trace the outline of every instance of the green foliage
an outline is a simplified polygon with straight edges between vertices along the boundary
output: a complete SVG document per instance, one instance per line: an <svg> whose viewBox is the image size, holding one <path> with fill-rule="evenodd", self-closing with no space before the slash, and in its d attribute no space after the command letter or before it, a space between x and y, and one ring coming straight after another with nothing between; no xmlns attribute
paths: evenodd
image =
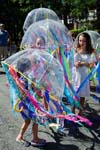
<svg viewBox="0 0 100 150"><path fill-rule="evenodd" d="M28 12L36 8L42 7L49 8L55 11L60 18L62 19L62 16L65 20L65 24L67 24L67 18L69 15L69 18L73 18L75 20L79 19L77 20L86 19L88 16L88 10L93 8L97 9L97 16L98 18L95 24L95 28L97 26L99 29L100 25L100 5L100 0L63 0L26 0L0 0L0 3L1 1L2 5L0 5L0 22L4 22L5 23L7 28L10 32L12 37L17 41L19 38L19 34L20 32L22 36L23 34L22 27L26 16ZM80 30L75 31L76 33L81 32L79 31L84 29L78 29ZM88 28L90 28L89 26ZM87 25L86 26L87 28Z"/></svg>
<svg viewBox="0 0 100 150"><path fill-rule="evenodd" d="M84 29L73 29L69 31L71 32L73 37L75 37L80 33L84 31Z"/></svg>

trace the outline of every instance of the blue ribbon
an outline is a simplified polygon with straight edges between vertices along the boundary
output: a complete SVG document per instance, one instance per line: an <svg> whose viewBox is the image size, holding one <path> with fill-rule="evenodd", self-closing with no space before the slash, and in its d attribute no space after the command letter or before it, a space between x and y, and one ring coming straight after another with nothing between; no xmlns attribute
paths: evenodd
<svg viewBox="0 0 100 150"><path fill-rule="evenodd" d="M97 71L100 66L100 62L97 63L99 64L95 65L97 66L92 69L92 70L81 84L76 92L77 93L79 93L82 88L87 81L92 77L90 76L94 76L92 75Z"/></svg>

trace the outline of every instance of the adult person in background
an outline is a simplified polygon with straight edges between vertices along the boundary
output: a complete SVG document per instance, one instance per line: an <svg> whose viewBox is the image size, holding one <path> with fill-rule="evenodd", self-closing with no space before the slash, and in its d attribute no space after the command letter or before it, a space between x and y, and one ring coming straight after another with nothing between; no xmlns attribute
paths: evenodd
<svg viewBox="0 0 100 150"><path fill-rule="evenodd" d="M14 40L10 40L9 53L10 56L17 52L17 46Z"/></svg>
<svg viewBox="0 0 100 150"><path fill-rule="evenodd" d="M5 25L4 24L0 24L0 66L1 64L1 58L3 55L3 59L6 59L8 55L8 44L10 40L10 36L8 31L6 30L5 29Z"/></svg>

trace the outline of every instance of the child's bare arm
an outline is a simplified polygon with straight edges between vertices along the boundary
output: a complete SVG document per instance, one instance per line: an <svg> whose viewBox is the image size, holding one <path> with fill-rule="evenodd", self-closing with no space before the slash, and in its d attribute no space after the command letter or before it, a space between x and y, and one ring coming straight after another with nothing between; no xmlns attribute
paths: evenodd
<svg viewBox="0 0 100 150"><path fill-rule="evenodd" d="M94 62L92 63L85 62L79 61L75 63L75 66L78 67L85 66L90 68L94 67L95 62L94 64Z"/></svg>

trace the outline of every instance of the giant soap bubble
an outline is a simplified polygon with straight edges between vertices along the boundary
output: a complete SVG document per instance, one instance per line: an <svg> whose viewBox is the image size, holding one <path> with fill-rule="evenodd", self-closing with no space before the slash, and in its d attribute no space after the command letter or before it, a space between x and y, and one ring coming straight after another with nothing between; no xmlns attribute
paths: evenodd
<svg viewBox="0 0 100 150"><path fill-rule="evenodd" d="M25 74L29 79L34 81L34 82L40 89L44 89L50 91L48 92L57 98L61 98L63 96L64 82L64 75L62 65L51 55L47 52L43 50L42 51L38 49L27 49L22 51L21 51L13 55L4 61L8 64L11 65L12 65L23 74ZM21 61L21 66L20 64ZM29 61L27 61L28 59ZM28 62L30 61L30 63Z"/></svg>
<svg viewBox="0 0 100 150"><path fill-rule="evenodd" d="M28 16L27 14L26 18L24 22L23 29L25 32L31 24L41 20L48 19L54 19L52 20L60 21L59 18L56 13L52 10L47 8L37 8L35 9L34 9L28 13Z"/></svg>
<svg viewBox="0 0 100 150"><path fill-rule="evenodd" d="M100 57L100 38L98 38L96 42L96 50L98 54L99 59Z"/></svg>
<svg viewBox="0 0 100 150"><path fill-rule="evenodd" d="M85 30L87 31L84 31L78 34L74 43L74 46L77 42L78 36L82 33L88 33L91 39L91 42L94 49L96 49L96 43L98 38L100 38L100 34L98 32L90 30Z"/></svg>
<svg viewBox="0 0 100 150"><path fill-rule="evenodd" d="M96 48L100 53L100 37L99 37L96 42Z"/></svg>
<svg viewBox="0 0 100 150"><path fill-rule="evenodd" d="M24 35L22 39L21 46L21 48L26 47L34 47L36 40L38 37L42 37L43 41L44 39L45 45L47 48L51 48L51 49L56 46L62 46L68 48L66 49L70 49L71 48L73 44L73 40L71 35L69 31L65 25L59 22L49 19L45 20L39 21L31 25L27 30Z"/></svg>
<svg viewBox="0 0 100 150"><path fill-rule="evenodd" d="M4 61L2 63L4 70L5 70L9 85L10 89L10 96L12 105L14 110L18 112L23 113L24 116L26 116L35 122L42 125L49 125L49 123L53 122L54 119L49 119L52 118L59 118L66 119L72 121L76 123L85 122L90 125L91 125L91 123L88 119L81 117L78 115L73 115L69 109L63 104L61 100L63 95L64 87L64 74L62 66L54 57L47 52L39 49L37 50L30 49L26 49L26 50L21 51L8 58Z"/></svg>

